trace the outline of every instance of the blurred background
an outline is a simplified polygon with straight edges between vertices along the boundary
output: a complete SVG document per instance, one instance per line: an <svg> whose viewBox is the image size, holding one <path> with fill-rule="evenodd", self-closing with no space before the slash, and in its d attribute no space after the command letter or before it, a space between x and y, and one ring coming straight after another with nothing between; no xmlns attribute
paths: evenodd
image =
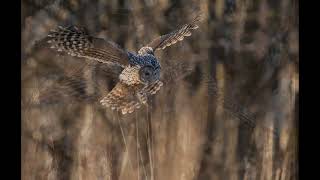
<svg viewBox="0 0 320 180"><path fill-rule="evenodd" d="M120 180L132 179L143 180L168 179L173 180L246 179L298 179L298 159L297 154L299 87L299 6L297 0L182 0L135 0L23 0L21 8L22 43L21 52L21 94L22 122L21 161L22 179L101 179ZM100 105L99 100L111 90L117 81L119 69L83 59L75 58L54 52L38 42L59 25L63 26L76 25L86 28L91 35L111 40L127 50L137 52L141 47L157 37L172 31L193 19L201 11L202 20L191 36L180 42L156 53L162 67L161 78L165 84L155 96L150 97L148 105L128 115L123 116Z"/></svg>

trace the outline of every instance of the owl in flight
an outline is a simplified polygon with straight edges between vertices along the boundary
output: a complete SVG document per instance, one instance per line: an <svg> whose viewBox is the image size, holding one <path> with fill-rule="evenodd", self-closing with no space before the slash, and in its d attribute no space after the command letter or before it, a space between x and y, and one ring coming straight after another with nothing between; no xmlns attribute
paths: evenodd
<svg viewBox="0 0 320 180"><path fill-rule="evenodd" d="M52 48L58 51L64 52L72 56L98 61L98 62L120 66L123 70L118 77L119 81L111 91L99 101L102 105L121 112L123 114L132 113L136 108L140 108L142 104L146 104L149 96L157 93L163 84L160 79L161 66L154 53L156 50L163 49L184 39L184 37L191 35L191 31L198 28L197 22L200 20L200 16L196 16L191 22L184 25L180 28L170 33L160 36L139 50L137 54L121 49L118 45L113 42L91 36L83 29L75 26L65 27L59 27L48 34L46 40Z"/></svg>

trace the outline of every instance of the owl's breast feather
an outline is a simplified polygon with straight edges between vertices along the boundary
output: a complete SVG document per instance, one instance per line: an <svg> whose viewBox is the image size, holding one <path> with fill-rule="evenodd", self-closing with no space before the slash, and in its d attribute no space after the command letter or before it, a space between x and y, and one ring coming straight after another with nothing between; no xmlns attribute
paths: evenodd
<svg viewBox="0 0 320 180"><path fill-rule="evenodd" d="M119 80L125 84L129 85L130 86L131 86L142 83L141 82L139 76L139 71L141 67L138 65L129 65L123 70L119 76Z"/></svg>

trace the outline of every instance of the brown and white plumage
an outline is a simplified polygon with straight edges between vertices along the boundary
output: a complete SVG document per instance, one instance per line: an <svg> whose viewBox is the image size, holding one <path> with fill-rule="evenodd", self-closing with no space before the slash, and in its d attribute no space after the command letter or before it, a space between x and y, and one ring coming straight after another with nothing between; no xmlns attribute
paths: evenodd
<svg viewBox="0 0 320 180"><path fill-rule="evenodd" d="M147 97L156 93L160 88L164 84L158 80L154 82L149 84L145 84L141 81L139 77L139 73L140 67L138 66L130 66L125 68L119 76L119 81L109 94L100 101L104 105L113 109L120 111L124 114L133 112L134 108L140 108L142 104L147 104Z"/></svg>
<svg viewBox="0 0 320 180"><path fill-rule="evenodd" d="M126 84L121 82L117 83L117 84L107 96L103 98L100 102L107 107L110 107L111 109L121 111L123 115L124 114L130 113L134 111L134 109L139 108L143 105L147 103L147 97L154 94L161 89L159 88L164 84L160 81L158 81L146 86L138 85L134 86L130 86Z"/></svg>
<svg viewBox="0 0 320 180"><path fill-rule="evenodd" d="M73 26L67 27L60 27L56 30L50 32L46 40L50 45L51 48L68 54L72 56L90 59L106 64L110 64L121 67L122 69L121 73L117 75L119 81L111 91L99 101L102 105L121 112L123 114L131 113L142 105L147 103L148 97L158 92L163 84L160 80L160 65L153 52L159 49L163 49L184 39L184 37L191 35L191 31L198 28L196 23L200 20L198 15L193 21L170 33L157 38L147 45L139 50L137 55L123 50L113 42L90 36L84 29ZM81 83L71 81L73 82L68 85L77 84L76 88L64 88L68 90L72 89L81 90L80 94L85 94L82 89L84 85ZM86 95L81 97L89 99Z"/></svg>
<svg viewBox="0 0 320 180"><path fill-rule="evenodd" d="M155 39L147 45L144 47L150 47L153 52L159 49L164 49L178 42L183 40L186 37L191 36L193 30L194 30L200 27L196 24L201 20L201 16L199 15L195 17L191 22L184 25L180 28L167 34L161 36Z"/></svg>
<svg viewBox="0 0 320 180"><path fill-rule="evenodd" d="M64 52L72 56L81 57L90 59L98 61L104 63L116 63L124 67L124 66L128 65L128 57L126 52L119 47L115 43L99 38L93 37L88 34L84 28L80 28L75 26L72 26L64 28L59 26L57 30L53 30L48 34L47 41L51 46L51 48Z"/></svg>

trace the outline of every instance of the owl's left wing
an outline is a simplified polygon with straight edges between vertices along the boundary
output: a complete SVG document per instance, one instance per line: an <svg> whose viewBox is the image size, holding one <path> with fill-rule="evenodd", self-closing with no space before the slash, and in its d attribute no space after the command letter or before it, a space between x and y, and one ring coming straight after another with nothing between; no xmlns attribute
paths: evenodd
<svg viewBox="0 0 320 180"><path fill-rule="evenodd" d="M156 93L156 92L160 90L160 87L164 84L160 81L157 81L153 83L148 85L137 84L132 86L125 84L122 82L118 82L117 84L112 90L109 94L100 101L103 106L109 107L113 110L121 111L122 114L132 113L134 110L140 108L142 104L146 104L148 96L149 96Z"/></svg>
<svg viewBox="0 0 320 180"><path fill-rule="evenodd" d="M139 50L143 55L142 51L146 48L152 48L150 49L153 53L154 52L159 49L164 49L169 46L183 40L185 38L183 37L191 36L191 31L197 29L198 27L197 23L201 20L201 16L199 15L197 15L191 22L184 25L180 28L172 32L161 36L155 39L151 42Z"/></svg>
<svg viewBox="0 0 320 180"><path fill-rule="evenodd" d="M52 30L45 39L40 41L46 41L50 44L52 49L66 53L72 56L94 60L103 63L116 63L124 67L129 63L128 57L126 51L120 48L120 46L115 43L111 41L100 38L94 37L88 34L85 28L75 26L63 27L59 26L56 30Z"/></svg>

